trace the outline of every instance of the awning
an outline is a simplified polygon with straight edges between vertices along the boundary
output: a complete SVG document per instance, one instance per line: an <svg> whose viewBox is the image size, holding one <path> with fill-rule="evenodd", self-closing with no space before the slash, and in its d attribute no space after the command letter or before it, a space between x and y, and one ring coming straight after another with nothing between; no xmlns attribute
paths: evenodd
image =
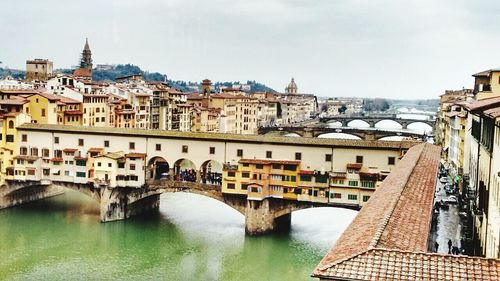
<svg viewBox="0 0 500 281"><path fill-rule="evenodd" d="M60 169L52 169L52 173L54 174L58 174L60 171Z"/></svg>
<svg viewBox="0 0 500 281"><path fill-rule="evenodd" d="M443 150L443 152L447 152L448 151L448 147L444 147Z"/></svg>

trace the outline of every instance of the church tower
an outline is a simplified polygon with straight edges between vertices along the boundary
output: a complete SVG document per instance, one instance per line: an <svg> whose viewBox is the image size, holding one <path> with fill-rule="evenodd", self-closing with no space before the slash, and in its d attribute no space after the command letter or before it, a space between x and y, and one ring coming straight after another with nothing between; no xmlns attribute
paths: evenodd
<svg viewBox="0 0 500 281"><path fill-rule="evenodd" d="M297 94L297 89L298 91L297 85L294 80L294 78L291 78L291 81L285 89L285 92L288 94Z"/></svg>
<svg viewBox="0 0 500 281"><path fill-rule="evenodd" d="M88 42L88 38L86 38L86 40L85 45L83 50L81 59L80 64L80 68L85 69L89 69L91 70L93 66L92 61L92 55Z"/></svg>

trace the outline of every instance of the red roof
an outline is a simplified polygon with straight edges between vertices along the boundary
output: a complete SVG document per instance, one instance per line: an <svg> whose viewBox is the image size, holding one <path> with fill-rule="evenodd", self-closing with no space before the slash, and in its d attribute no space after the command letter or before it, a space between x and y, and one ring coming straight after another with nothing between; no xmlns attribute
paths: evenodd
<svg viewBox="0 0 500 281"><path fill-rule="evenodd" d="M71 110L67 111L64 111L64 114L71 115L82 115L83 113L82 111L78 110Z"/></svg>
<svg viewBox="0 0 500 281"><path fill-rule="evenodd" d="M79 68L74 71L73 75L79 77L90 77L92 76L91 69L81 68Z"/></svg>
<svg viewBox="0 0 500 281"><path fill-rule="evenodd" d="M63 152L75 152L79 149L70 148L67 148L63 149Z"/></svg>
<svg viewBox="0 0 500 281"><path fill-rule="evenodd" d="M350 163L346 165L347 169L356 169L358 170L362 168L362 164L360 163Z"/></svg>
<svg viewBox="0 0 500 281"><path fill-rule="evenodd" d="M411 148L373 194L368 202L361 210L314 271L313 276L324 279L347 280L500 280L500 260L474 257L427 253L431 219L437 175L440 159L440 147L425 143L422 143Z"/></svg>

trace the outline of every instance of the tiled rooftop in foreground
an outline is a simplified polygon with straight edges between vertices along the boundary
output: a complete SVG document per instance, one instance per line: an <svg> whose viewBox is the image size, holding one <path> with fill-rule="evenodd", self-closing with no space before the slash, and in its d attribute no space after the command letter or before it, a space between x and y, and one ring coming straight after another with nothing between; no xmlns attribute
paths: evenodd
<svg viewBox="0 0 500 281"><path fill-rule="evenodd" d="M440 147L424 143L412 147L380 186L360 212L313 272L313 276L325 280L500 280L500 260L474 257L427 253L427 243L432 217L432 211L437 174L440 157Z"/></svg>
<svg viewBox="0 0 500 281"><path fill-rule="evenodd" d="M47 131L66 133L83 133L87 135L97 134L142 137L175 138L179 139L200 140L227 141L287 145L326 146L353 148L407 149L420 142L411 140L405 141L378 141L356 140L340 139L318 138L286 137L274 137L259 135L243 135L237 134L215 133L182 132L176 131L134 129L126 128L102 127L89 127L65 125L33 124L31 123L25 123L17 128L22 130Z"/></svg>

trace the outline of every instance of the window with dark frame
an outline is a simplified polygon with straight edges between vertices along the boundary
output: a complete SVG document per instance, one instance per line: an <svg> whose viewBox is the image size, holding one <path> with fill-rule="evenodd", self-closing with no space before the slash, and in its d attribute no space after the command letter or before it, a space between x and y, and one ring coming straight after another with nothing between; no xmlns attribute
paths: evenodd
<svg viewBox="0 0 500 281"><path fill-rule="evenodd" d="M135 142L129 142L129 149L133 150L134 148L135 150Z"/></svg>
<svg viewBox="0 0 500 281"><path fill-rule="evenodd" d="M395 165L395 157L388 157L388 165Z"/></svg>
<svg viewBox="0 0 500 281"><path fill-rule="evenodd" d="M266 151L266 158L272 158L272 151Z"/></svg>
<svg viewBox="0 0 500 281"><path fill-rule="evenodd" d="M300 152L296 152L295 155L295 160L301 160L302 156L301 158L302 154Z"/></svg>
<svg viewBox="0 0 500 281"><path fill-rule="evenodd" d="M215 147L210 147L209 150L209 154L215 154Z"/></svg>
<svg viewBox="0 0 500 281"><path fill-rule="evenodd" d="M182 153L188 153L188 146L187 145L183 145L182 148Z"/></svg>
<svg viewBox="0 0 500 281"><path fill-rule="evenodd" d="M106 140L104 142L104 147L109 147L109 142L110 141Z"/></svg>
<svg viewBox="0 0 500 281"><path fill-rule="evenodd" d="M328 162L332 162L332 154L325 154L325 161Z"/></svg>
<svg viewBox="0 0 500 281"><path fill-rule="evenodd" d="M363 156L356 156L356 163L363 163Z"/></svg>
<svg viewBox="0 0 500 281"><path fill-rule="evenodd" d="M156 151L161 151L161 144L156 144Z"/></svg>
<svg viewBox="0 0 500 281"><path fill-rule="evenodd" d="M84 146L84 139L78 139L78 145L80 146Z"/></svg>
<svg viewBox="0 0 500 281"><path fill-rule="evenodd" d="M237 149L237 157L243 157L243 149Z"/></svg>

